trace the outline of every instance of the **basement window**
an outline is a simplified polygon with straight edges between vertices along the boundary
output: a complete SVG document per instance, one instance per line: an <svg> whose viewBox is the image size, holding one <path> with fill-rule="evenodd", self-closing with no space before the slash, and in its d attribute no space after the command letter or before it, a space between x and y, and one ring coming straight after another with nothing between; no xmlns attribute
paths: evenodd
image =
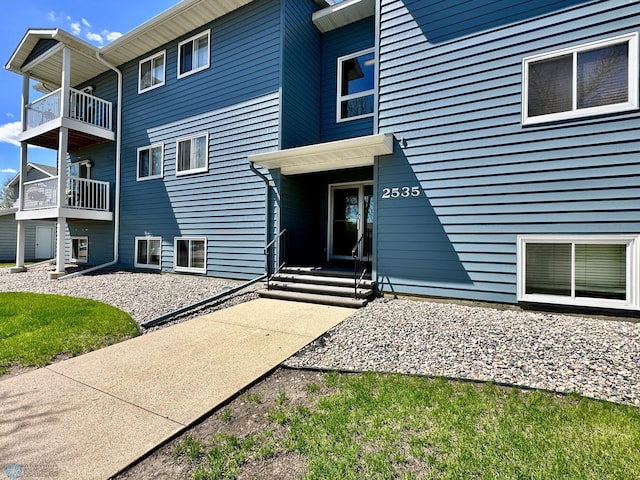
<svg viewBox="0 0 640 480"><path fill-rule="evenodd" d="M615 236L609 237L586 237L518 237L518 297L519 301L596 307L638 309L638 237Z"/></svg>

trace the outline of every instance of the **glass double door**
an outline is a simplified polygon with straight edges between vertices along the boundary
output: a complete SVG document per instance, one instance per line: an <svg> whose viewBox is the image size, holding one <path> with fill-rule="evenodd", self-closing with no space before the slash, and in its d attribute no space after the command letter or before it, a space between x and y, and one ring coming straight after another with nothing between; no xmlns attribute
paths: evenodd
<svg viewBox="0 0 640 480"><path fill-rule="evenodd" d="M331 207L330 224L330 238L329 259L345 260L353 258L352 252L361 260L371 262L374 213L374 204L373 185L370 181L366 183L336 185L330 186L330 203Z"/></svg>

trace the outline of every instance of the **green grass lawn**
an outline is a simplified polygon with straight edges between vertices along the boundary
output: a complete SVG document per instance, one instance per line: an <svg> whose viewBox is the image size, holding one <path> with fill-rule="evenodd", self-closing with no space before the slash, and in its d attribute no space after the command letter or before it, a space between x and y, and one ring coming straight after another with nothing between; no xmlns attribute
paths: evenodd
<svg viewBox="0 0 640 480"><path fill-rule="evenodd" d="M22 293L0 293L0 375L8 372L12 366L44 366L60 355L73 356L124 340L139 334L137 326L129 314L111 306L92 300L53 295Z"/></svg>
<svg viewBox="0 0 640 480"><path fill-rule="evenodd" d="M173 447L174 460L194 465L193 479L231 479L239 476L245 462L275 462L279 456L295 454L303 458L307 469L306 479L556 479L640 479L640 409L587 399L574 395L562 396L544 392L402 375L330 373L323 376L329 391L316 395L317 388L309 388L306 402L287 402L287 398L279 398L271 405L267 414L269 426L258 433L239 435L222 431L203 443L189 436ZM228 416L242 416L242 412L232 412L232 404L224 410Z"/></svg>

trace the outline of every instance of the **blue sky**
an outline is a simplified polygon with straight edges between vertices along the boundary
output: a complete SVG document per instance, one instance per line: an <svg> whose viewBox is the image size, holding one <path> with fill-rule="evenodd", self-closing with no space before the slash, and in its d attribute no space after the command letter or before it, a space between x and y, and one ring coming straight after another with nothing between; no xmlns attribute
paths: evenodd
<svg viewBox="0 0 640 480"><path fill-rule="evenodd" d="M0 131L0 186L9 178L13 177L19 168L20 151L15 138L20 129L20 107L22 79L19 75L6 71L4 67L29 28L60 28L81 38L97 46L105 45L110 41L127 32L175 4L179 0L155 0L151 1L131 0L112 0L105 2L70 0L20 0L7 2L3 6L3 19L0 34ZM55 165L55 152L46 149L30 148L29 161ZM32 98L37 98L37 94L33 94Z"/></svg>

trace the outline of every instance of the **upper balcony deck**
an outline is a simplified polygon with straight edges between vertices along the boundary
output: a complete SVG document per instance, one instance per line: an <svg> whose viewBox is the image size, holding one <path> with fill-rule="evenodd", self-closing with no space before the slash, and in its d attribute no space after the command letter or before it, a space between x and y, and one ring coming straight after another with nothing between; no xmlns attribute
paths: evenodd
<svg viewBox="0 0 640 480"><path fill-rule="evenodd" d="M78 90L71 88L69 92L68 111L62 112L62 89L57 90L25 106L26 130L20 134L18 139L34 145L57 150L59 145L59 127L67 127L69 131L68 152L86 146L114 140L115 136L112 123L113 113L113 107L112 103Z"/></svg>

